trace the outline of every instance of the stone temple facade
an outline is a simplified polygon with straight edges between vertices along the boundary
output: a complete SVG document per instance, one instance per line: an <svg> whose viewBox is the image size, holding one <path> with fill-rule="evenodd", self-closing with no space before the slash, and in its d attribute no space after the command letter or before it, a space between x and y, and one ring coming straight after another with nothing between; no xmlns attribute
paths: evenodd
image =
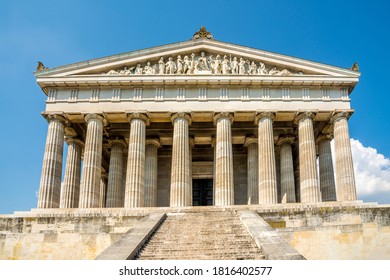
<svg viewBox="0 0 390 280"><path fill-rule="evenodd" d="M115 260L134 259L149 260L178 259L225 260L248 259L390 259L390 206L357 201L348 125L348 120L352 113L349 97L360 77L356 63L350 70L215 40L205 28L201 28L190 40L48 69L40 62L34 76L47 97L46 108L42 115L49 121L37 209L0 216L0 259L96 259ZM334 139L333 153L329 144ZM65 141L68 148L64 156Z"/></svg>
<svg viewBox="0 0 390 280"><path fill-rule="evenodd" d="M38 200L38 208L105 208L176 207L210 205L221 206L251 204L317 203L323 201L353 201L357 199L347 119L352 115L349 97L360 77L356 64L350 70L215 40L203 27L191 40L47 69L40 63L35 75L39 85L47 96L46 109L42 114L49 123ZM68 145L66 165L62 167L64 142ZM333 138L335 143L334 159L331 152L330 142Z"/></svg>

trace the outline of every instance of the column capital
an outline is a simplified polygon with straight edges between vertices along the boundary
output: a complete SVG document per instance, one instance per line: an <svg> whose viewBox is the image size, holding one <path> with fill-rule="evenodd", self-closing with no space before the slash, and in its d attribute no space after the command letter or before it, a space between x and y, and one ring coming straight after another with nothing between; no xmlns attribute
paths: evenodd
<svg viewBox="0 0 390 280"><path fill-rule="evenodd" d="M151 139L146 139L145 141L145 145L153 145L157 147L158 149L161 145L159 139L155 138Z"/></svg>
<svg viewBox="0 0 390 280"><path fill-rule="evenodd" d="M108 124L106 119L105 119L103 115L95 113L89 113L84 116L84 120L88 123L90 120L95 119L102 121L104 127L105 126Z"/></svg>
<svg viewBox="0 0 390 280"><path fill-rule="evenodd" d="M255 117L255 121L254 121L256 125L258 124L261 119L266 118L271 119L273 121L275 117L275 113L273 112L257 112L256 116Z"/></svg>
<svg viewBox="0 0 390 280"><path fill-rule="evenodd" d="M221 113L216 113L214 116L214 125L216 124L218 120L222 118L226 118L229 119L229 120L232 125L233 121L233 115L231 113L227 112L219 112Z"/></svg>
<svg viewBox="0 0 390 280"><path fill-rule="evenodd" d="M277 146L281 146L285 143L287 143L291 145L294 141L295 137L293 136L282 136L284 137L280 137L277 141L276 144Z"/></svg>
<svg viewBox="0 0 390 280"><path fill-rule="evenodd" d="M332 141L331 140L333 139L333 135L329 133L325 134L321 134L317 137L316 141L316 145L317 145L326 140Z"/></svg>
<svg viewBox="0 0 390 280"><path fill-rule="evenodd" d="M111 147L114 145L118 145L122 146L123 149L127 147L126 143L123 139L117 138L113 139L110 139L109 142L108 142Z"/></svg>
<svg viewBox="0 0 390 280"><path fill-rule="evenodd" d="M345 111L341 111L343 112L335 112L331 118L330 121L331 125L332 124L339 119L346 119L348 120L350 116L351 116L353 112Z"/></svg>
<svg viewBox="0 0 390 280"><path fill-rule="evenodd" d="M254 137L246 137L244 144L244 147L248 147L251 144L258 144L258 137L252 136Z"/></svg>
<svg viewBox="0 0 390 280"><path fill-rule="evenodd" d="M50 123L51 121L55 121L55 120L60 122L65 125L65 124L68 125L69 123L69 122L66 118L62 113L58 113L46 114L46 113L43 115L46 120Z"/></svg>
<svg viewBox="0 0 390 280"><path fill-rule="evenodd" d="M64 140L68 145L71 143L77 144L78 145L83 148L84 146L84 142L80 139L77 137L70 136L66 136L65 135Z"/></svg>
<svg viewBox="0 0 390 280"><path fill-rule="evenodd" d="M138 112L134 113L128 113L127 116L128 121L131 123L132 120L135 119L139 119L143 121L144 121L145 125L149 125L150 123L148 116L144 113L141 113Z"/></svg>
<svg viewBox="0 0 390 280"><path fill-rule="evenodd" d="M295 124L299 124L300 121L306 119L310 118L311 119L313 120L315 118L316 114L315 112L307 111L308 112L303 112L299 114L295 117L294 122Z"/></svg>
<svg viewBox="0 0 390 280"><path fill-rule="evenodd" d="M192 121L191 115L187 113L183 112L177 112L179 113L174 113L171 115L171 119L172 123L173 124L175 120L179 118L183 118L187 120L189 125L191 125Z"/></svg>

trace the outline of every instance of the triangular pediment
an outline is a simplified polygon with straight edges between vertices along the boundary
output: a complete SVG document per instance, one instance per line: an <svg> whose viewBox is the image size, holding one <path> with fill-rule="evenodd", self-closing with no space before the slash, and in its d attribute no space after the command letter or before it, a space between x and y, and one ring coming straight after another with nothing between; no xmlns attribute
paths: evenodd
<svg viewBox="0 0 390 280"><path fill-rule="evenodd" d="M360 73L355 71L306 60L265 51L213 40L202 39L195 41L188 41L121 54L53 68L46 68L35 72L36 78L88 76L119 77L126 78L130 77L171 76L199 75L218 76L235 76L235 75L256 77L275 76L281 77L294 76L360 77Z"/></svg>

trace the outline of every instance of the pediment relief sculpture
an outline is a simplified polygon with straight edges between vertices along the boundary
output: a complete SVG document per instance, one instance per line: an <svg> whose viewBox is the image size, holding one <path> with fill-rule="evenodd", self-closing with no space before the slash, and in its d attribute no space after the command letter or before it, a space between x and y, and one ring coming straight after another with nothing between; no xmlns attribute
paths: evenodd
<svg viewBox="0 0 390 280"><path fill-rule="evenodd" d="M186 55L178 55L175 57L162 57L157 61L148 61L145 63L138 63L134 65L126 66L120 69L112 69L109 71L101 74L110 75L203 75L211 75L269 75L278 76L301 75L304 73L300 72L296 72L283 68L267 65L261 61L255 61L240 57L225 54L207 55L203 51L198 54L193 53Z"/></svg>

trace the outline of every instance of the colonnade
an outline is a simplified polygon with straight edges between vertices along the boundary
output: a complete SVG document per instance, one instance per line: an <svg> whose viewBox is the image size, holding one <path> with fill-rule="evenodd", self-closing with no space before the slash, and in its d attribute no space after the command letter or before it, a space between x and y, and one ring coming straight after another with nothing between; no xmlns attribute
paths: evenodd
<svg viewBox="0 0 390 280"><path fill-rule="evenodd" d="M160 146L159 139L146 139L146 130L149 120L145 114L135 113L127 115L130 126L127 160L124 160L125 141L121 139L110 139L111 153L108 174L102 175L102 162L103 128L107 123L102 114L88 114L84 117L87 124L85 144L76 137L66 136L65 139L68 144L68 151L64 179L61 192L62 158L65 127L67 123L65 117L55 114L46 116L49 123L38 200L38 208L54 208L143 207L157 207L157 151ZM275 143L273 124L275 114L271 112L257 113L256 120L259 135L248 137L244 144L247 148L248 204L278 204L278 185L277 170L280 170L280 203L293 203L299 201L303 203L317 203L323 201L352 201L357 199L348 126L348 113L336 113L330 121L334 128L332 134L320 135L315 140L313 121L316 113L308 112L299 114L295 120L298 131L299 164L294 168L292 145L295 139L293 135L281 135ZM170 196L170 207L192 206L192 150L193 144L189 136L189 127L191 123L191 115L186 113L175 113L171 117L173 128L172 157ZM215 113L214 120L216 131L214 147L214 206L234 205L234 192L232 134L233 115L227 112ZM335 152L336 178L334 175L332 155L330 149L330 140L333 135L335 143ZM279 147L280 160L276 161L275 152L275 144ZM84 149L83 166L80 171L82 149ZM317 173L317 156L316 145L318 146L319 168ZM295 187L299 186L299 197L296 196Z"/></svg>

